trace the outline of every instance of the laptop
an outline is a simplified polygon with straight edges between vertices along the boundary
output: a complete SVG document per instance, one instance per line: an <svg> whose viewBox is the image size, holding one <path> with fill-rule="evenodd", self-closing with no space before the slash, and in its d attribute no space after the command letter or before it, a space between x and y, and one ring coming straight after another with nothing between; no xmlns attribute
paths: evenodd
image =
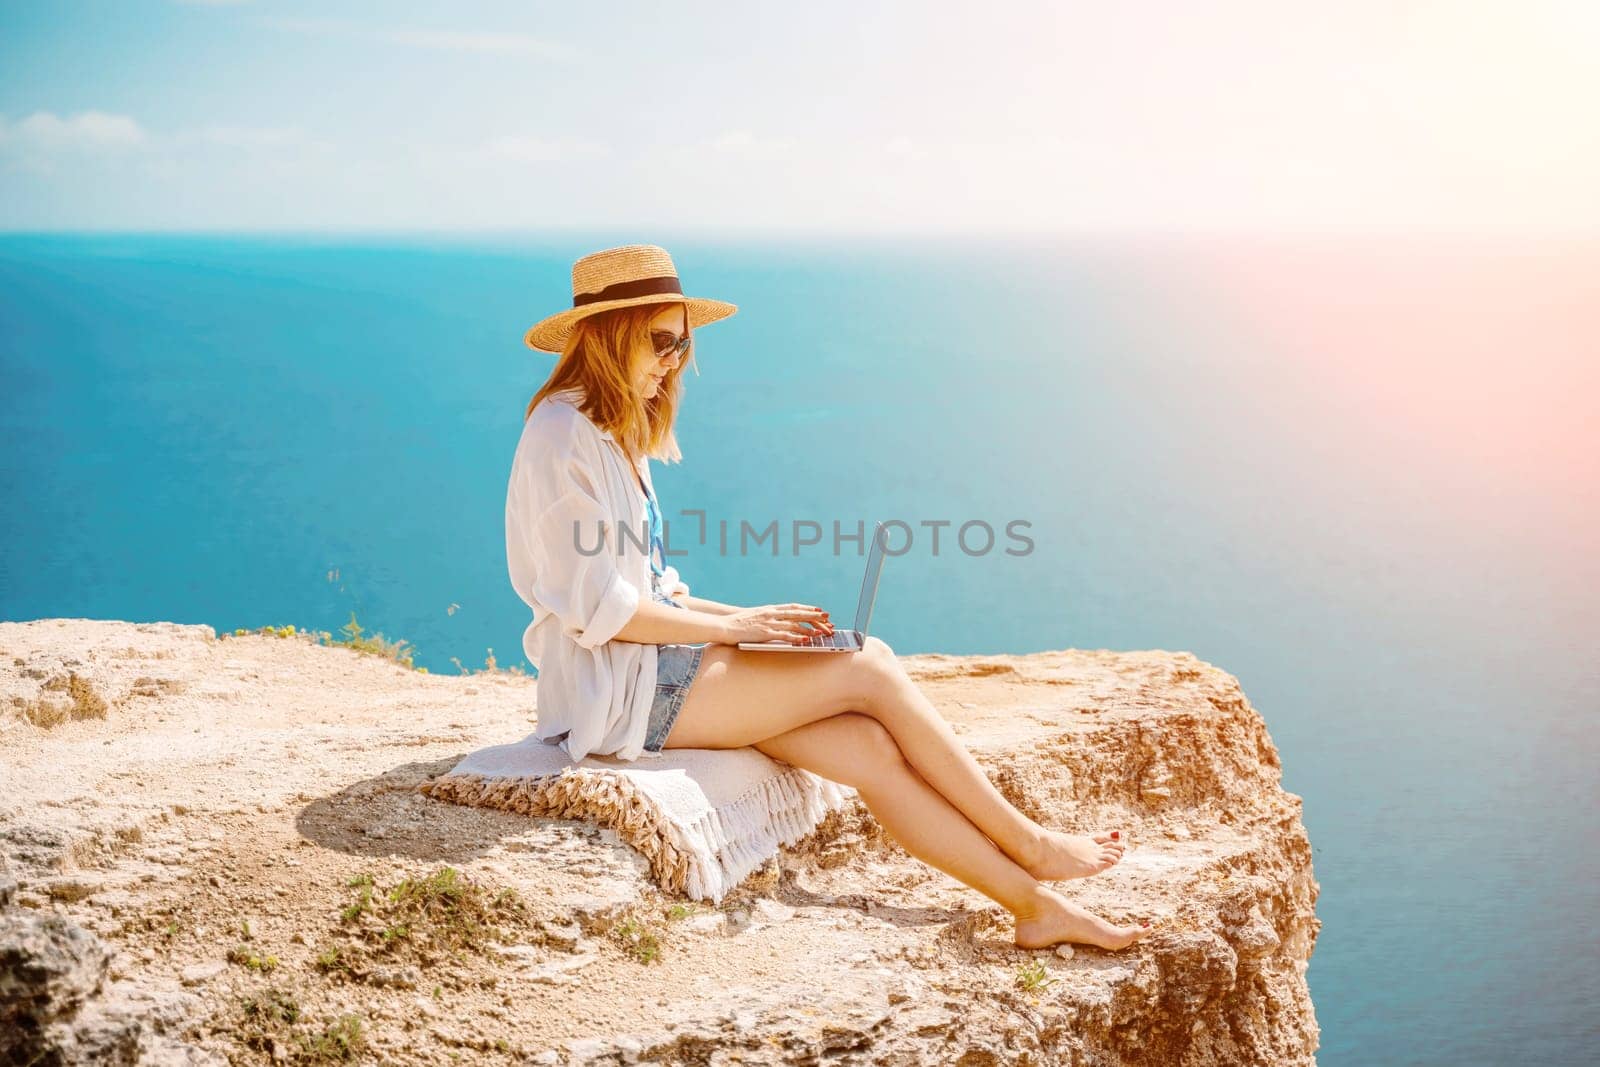
<svg viewBox="0 0 1600 1067"><path fill-rule="evenodd" d="M739 642L737 647L744 650L794 652L859 652L864 647L883 563L883 522L877 522L874 528L853 630L836 629L830 634L814 634L804 642L771 641L767 642Z"/></svg>

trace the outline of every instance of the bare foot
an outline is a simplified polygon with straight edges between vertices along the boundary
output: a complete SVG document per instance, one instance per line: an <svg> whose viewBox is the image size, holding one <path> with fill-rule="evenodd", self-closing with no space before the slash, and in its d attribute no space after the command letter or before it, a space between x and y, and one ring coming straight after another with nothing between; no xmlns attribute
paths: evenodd
<svg viewBox="0 0 1600 1067"><path fill-rule="evenodd" d="M1112 951L1125 948L1154 930L1149 924L1120 926L1099 918L1047 887L1040 887L1040 895L1035 912L1016 915L1014 942L1018 947L1030 949L1041 948L1064 942L1094 945Z"/></svg>
<svg viewBox="0 0 1600 1067"><path fill-rule="evenodd" d="M1092 836L1072 835L1044 829L1032 853L1020 863L1036 880L1062 880L1085 877L1104 871L1122 859L1124 848L1119 831L1103 832Z"/></svg>

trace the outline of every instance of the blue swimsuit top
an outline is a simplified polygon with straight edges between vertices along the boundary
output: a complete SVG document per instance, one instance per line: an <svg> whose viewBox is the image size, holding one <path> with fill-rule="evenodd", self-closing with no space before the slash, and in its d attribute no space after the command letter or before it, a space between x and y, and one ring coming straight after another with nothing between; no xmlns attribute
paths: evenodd
<svg viewBox="0 0 1600 1067"><path fill-rule="evenodd" d="M646 496L646 504L649 526L650 548L650 562L654 578L661 578L665 572L665 557L663 525L657 502L641 476L640 485Z"/></svg>

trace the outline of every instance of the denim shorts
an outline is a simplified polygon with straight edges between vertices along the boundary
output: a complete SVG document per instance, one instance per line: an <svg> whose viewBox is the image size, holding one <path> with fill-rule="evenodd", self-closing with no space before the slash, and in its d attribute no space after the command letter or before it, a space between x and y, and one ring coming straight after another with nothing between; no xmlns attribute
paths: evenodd
<svg viewBox="0 0 1600 1067"><path fill-rule="evenodd" d="M694 679L704 652L705 644L657 644L656 686L649 715L644 748L652 752L660 752L680 712L685 698ZM653 594L656 600L679 607L683 606L657 591Z"/></svg>

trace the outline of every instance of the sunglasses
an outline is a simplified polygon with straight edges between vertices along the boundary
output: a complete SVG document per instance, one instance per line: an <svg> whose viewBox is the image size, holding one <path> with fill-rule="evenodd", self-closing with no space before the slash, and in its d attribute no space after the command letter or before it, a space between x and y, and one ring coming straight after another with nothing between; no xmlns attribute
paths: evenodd
<svg viewBox="0 0 1600 1067"><path fill-rule="evenodd" d="M674 352L680 356L686 354L692 343L692 336L687 334L680 338L672 334L663 332L652 333L652 342L655 347L655 356L659 359L664 359Z"/></svg>

